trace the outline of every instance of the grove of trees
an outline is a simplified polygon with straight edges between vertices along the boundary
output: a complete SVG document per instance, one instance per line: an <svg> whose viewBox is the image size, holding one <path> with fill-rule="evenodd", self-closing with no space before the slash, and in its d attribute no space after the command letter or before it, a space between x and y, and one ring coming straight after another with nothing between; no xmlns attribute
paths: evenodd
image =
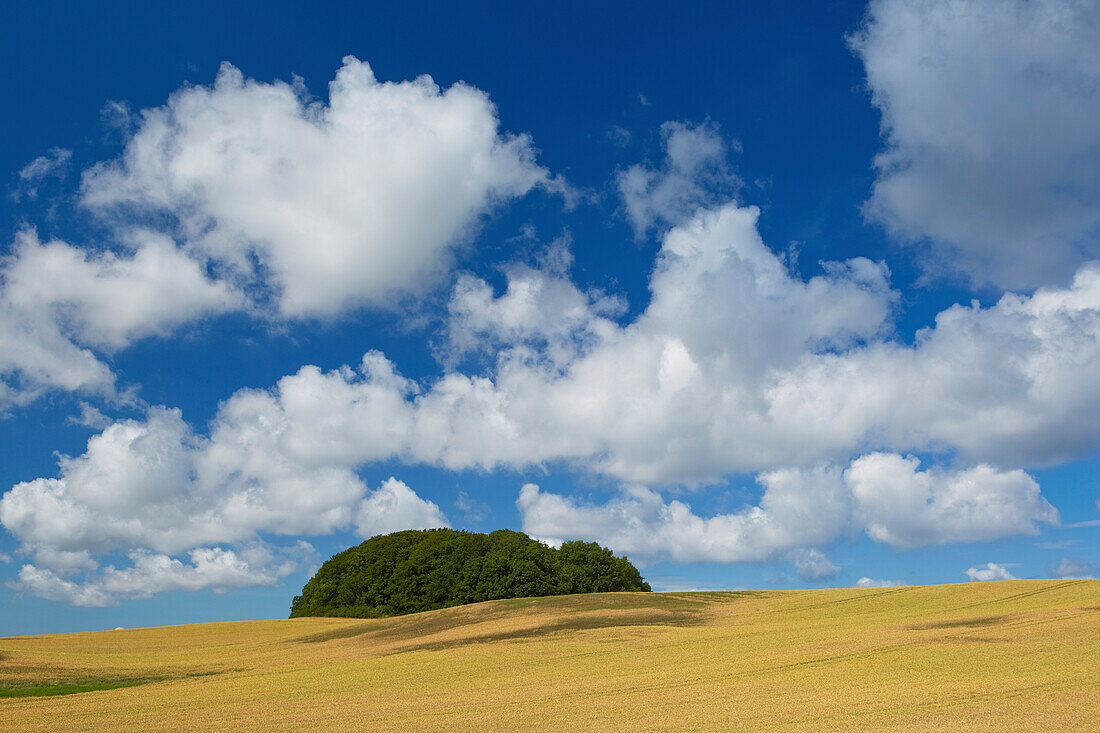
<svg viewBox="0 0 1100 733"><path fill-rule="evenodd" d="M632 564L596 543L566 542L557 550L516 531L500 530L487 534L441 529L403 531L375 537L340 553L325 562L294 599L290 616L386 617L496 599L613 591L648 591L652 590Z"/></svg>

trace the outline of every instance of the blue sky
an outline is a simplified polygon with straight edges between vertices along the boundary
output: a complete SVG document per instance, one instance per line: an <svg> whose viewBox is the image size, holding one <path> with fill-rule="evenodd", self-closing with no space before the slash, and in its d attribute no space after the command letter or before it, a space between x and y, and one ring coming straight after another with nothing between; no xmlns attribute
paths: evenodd
<svg viewBox="0 0 1100 733"><path fill-rule="evenodd" d="M286 615L290 600L322 559L377 532L441 525L480 531L509 526L548 541L593 539L631 557L656 589L791 588L1096 575L1100 570L1100 213L1100 12L1095 3L882 1L866 3L639 3L568 7L192 4L170 7L38 2L3 9L5 189L0 252L0 633L17 634Z"/></svg>

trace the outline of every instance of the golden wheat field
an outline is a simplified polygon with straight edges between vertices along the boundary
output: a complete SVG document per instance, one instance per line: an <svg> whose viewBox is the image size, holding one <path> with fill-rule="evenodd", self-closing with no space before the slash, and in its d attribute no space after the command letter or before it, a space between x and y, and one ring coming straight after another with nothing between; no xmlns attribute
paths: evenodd
<svg viewBox="0 0 1100 733"><path fill-rule="evenodd" d="M499 601L383 620L305 619L225 623L0 639L0 725L11 730L617 730L1100 730L1100 580L1020 581L901 588L641 594L602 594ZM66 694L40 695L110 685L119 687Z"/></svg>

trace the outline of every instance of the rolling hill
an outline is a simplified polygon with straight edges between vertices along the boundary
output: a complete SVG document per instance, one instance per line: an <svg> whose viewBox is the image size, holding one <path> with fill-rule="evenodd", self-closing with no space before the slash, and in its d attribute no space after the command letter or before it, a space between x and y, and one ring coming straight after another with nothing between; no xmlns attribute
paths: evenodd
<svg viewBox="0 0 1100 733"><path fill-rule="evenodd" d="M1100 722L1100 580L1050 580L891 588L685 593L613 593L495 601L385 619L300 618L0 639L0 727L15 730L257 730L266 729L489 730L541 729L658 730L681 729L1099 730Z"/></svg>

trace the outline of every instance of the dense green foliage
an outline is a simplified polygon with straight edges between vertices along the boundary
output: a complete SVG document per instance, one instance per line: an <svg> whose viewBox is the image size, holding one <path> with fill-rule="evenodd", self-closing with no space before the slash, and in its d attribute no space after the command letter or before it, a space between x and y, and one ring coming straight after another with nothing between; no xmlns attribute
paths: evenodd
<svg viewBox="0 0 1100 733"><path fill-rule="evenodd" d="M376 536L329 559L293 600L290 617L317 616L370 617L391 616L497 599L611 591L651 591L637 569L624 558L618 558L597 543L566 542L558 551L519 532L500 530L487 534L441 529L405 531Z"/></svg>

